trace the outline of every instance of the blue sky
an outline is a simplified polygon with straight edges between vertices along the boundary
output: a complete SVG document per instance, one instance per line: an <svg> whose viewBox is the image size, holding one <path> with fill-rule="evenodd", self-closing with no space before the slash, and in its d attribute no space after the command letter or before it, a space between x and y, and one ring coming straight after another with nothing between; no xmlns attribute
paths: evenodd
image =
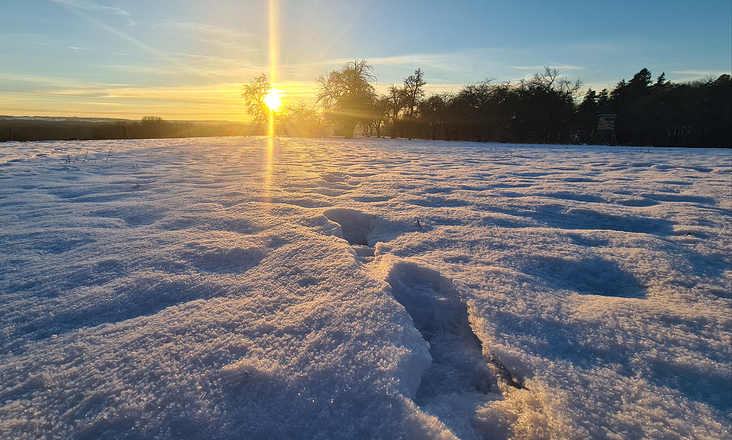
<svg viewBox="0 0 732 440"><path fill-rule="evenodd" d="M276 81L289 99L305 99L315 91L314 77L340 67L346 60L367 59L375 69L381 91L391 83L400 83L417 68L423 69L430 92L458 91L465 84L491 78L499 82L521 79L543 70L543 66L558 68L563 75L595 89L609 88L647 67L655 77L665 71L667 79L678 82L717 76L732 71L732 4L727 0L677 1L522 1L344 0L340 1L248 0L8 0L3 6L0 29L0 114L23 115L88 116L137 118L154 114L169 119L245 119L239 95L241 85L260 73L269 71L269 5L276 4Z"/></svg>

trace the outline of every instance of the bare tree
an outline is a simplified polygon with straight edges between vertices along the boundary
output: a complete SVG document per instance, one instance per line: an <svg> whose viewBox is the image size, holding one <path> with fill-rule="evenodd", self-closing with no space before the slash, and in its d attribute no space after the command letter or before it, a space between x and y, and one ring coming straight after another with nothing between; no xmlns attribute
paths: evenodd
<svg viewBox="0 0 732 440"><path fill-rule="evenodd" d="M371 126L374 130L377 137L381 137L381 129L384 124L388 122L390 105L388 97L384 95L382 95L373 102L370 115L371 119Z"/></svg>
<svg viewBox="0 0 732 440"><path fill-rule="evenodd" d="M267 121L269 113L269 110L264 101L265 96L269 93L272 87L263 72L260 76L256 77L248 84L242 85L241 95L245 100L247 113L252 116L257 123L263 123Z"/></svg>
<svg viewBox="0 0 732 440"><path fill-rule="evenodd" d="M399 122L399 115L402 109L404 108L406 99L404 89L392 84L389 86L386 98L388 110L388 116L391 121L392 129L392 133L391 137L392 139L396 138L396 132Z"/></svg>
<svg viewBox="0 0 732 440"><path fill-rule="evenodd" d="M423 80L424 74L419 68L411 75L404 80L405 107L408 111L408 115L410 118L414 118L415 112L425 93L423 87L427 83Z"/></svg>
<svg viewBox="0 0 732 440"><path fill-rule="evenodd" d="M545 66L545 70L543 74L536 74L529 80L521 80L518 87L523 87L529 89L539 89L546 92L552 91L559 94L573 97L580 91L582 84L581 80L572 81L565 77L560 77L558 69Z"/></svg>
<svg viewBox="0 0 732 440"><path fill-rule="evenodd" d="M306 137L319 137L325 134L322 114L319 107L313 102L301 100L297 100L284 107L278 121L284 132L291 136Z"/></svg>
<svg viewBox="0 0 732 440"><path fill-rule="evenodd" d="M318 100L325 108L327 113L343 130L345 138L349 139L353 137L353 133L357 122L366 123L369 119L368 111L376 96L375 90L371 83L376 80L372 67L364 60L345 63L341 70L333 71L326 75L320 75L316 79L320 86L320 90L318 94Z"/></svg>
<svg viewBox="0 0 732 440"><path fill-rule="evenodd" d="M446 93L441 95L436 93L420 103L420 118L424 123L429 131L429 136L432 140L436 140L440 130L445 131L445 125L448 105L452 98L453 97Z"/></svg>
<svg viewBox="0 0 732 440"><path fill-rule="evenodd" d="M405 119L406 130L410 141L416 131L417 122L417 117L416 113L423 98L425 93L423 87L426 84L423 79L424 76L422 70L418 68L414 73L405 79L403 87L404 95L404 107L407 111Z"/></svg>

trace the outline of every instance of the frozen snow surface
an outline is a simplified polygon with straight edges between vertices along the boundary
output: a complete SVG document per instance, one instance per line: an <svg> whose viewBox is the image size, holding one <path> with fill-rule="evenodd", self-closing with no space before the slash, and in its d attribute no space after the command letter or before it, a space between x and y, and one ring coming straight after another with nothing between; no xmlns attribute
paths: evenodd
<svg viewBox="0 0 732 440"><path fill-rule="evenodd" d="M135 141L0 143L0 436L4 439L588 439L730 439L732 404L732 155L730 150L646 149L617 147L508 145L385 140L218 138Z"/></svg>

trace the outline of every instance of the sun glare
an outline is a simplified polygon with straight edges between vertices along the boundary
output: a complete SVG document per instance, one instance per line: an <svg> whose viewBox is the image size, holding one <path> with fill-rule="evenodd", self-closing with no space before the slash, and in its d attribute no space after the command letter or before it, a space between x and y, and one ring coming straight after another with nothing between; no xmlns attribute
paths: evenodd
<svg viewBox="0 0 732 440"><path fill-rule="evenodd" d="M282 95L280 91L276 89L271 89L268 94L263 98L264 102L270 110L274 111L278 110L281 105L281 97Z"/></svg>

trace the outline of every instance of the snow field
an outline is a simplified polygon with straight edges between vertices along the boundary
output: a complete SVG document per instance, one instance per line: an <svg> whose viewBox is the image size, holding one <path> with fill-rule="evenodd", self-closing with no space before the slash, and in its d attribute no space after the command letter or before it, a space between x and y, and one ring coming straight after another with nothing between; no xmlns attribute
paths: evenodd
<svg viewBox="0 0 732 440"><path fill-rule="evenodd" d="M732 156L729 150L640 149L560 146L535 146L375 140L222 138L136 141L6 143L0 146L0 434L7 438L464 438L722 438L729 435L732 406L732 361L730 309L732 298Z"/></svg>

